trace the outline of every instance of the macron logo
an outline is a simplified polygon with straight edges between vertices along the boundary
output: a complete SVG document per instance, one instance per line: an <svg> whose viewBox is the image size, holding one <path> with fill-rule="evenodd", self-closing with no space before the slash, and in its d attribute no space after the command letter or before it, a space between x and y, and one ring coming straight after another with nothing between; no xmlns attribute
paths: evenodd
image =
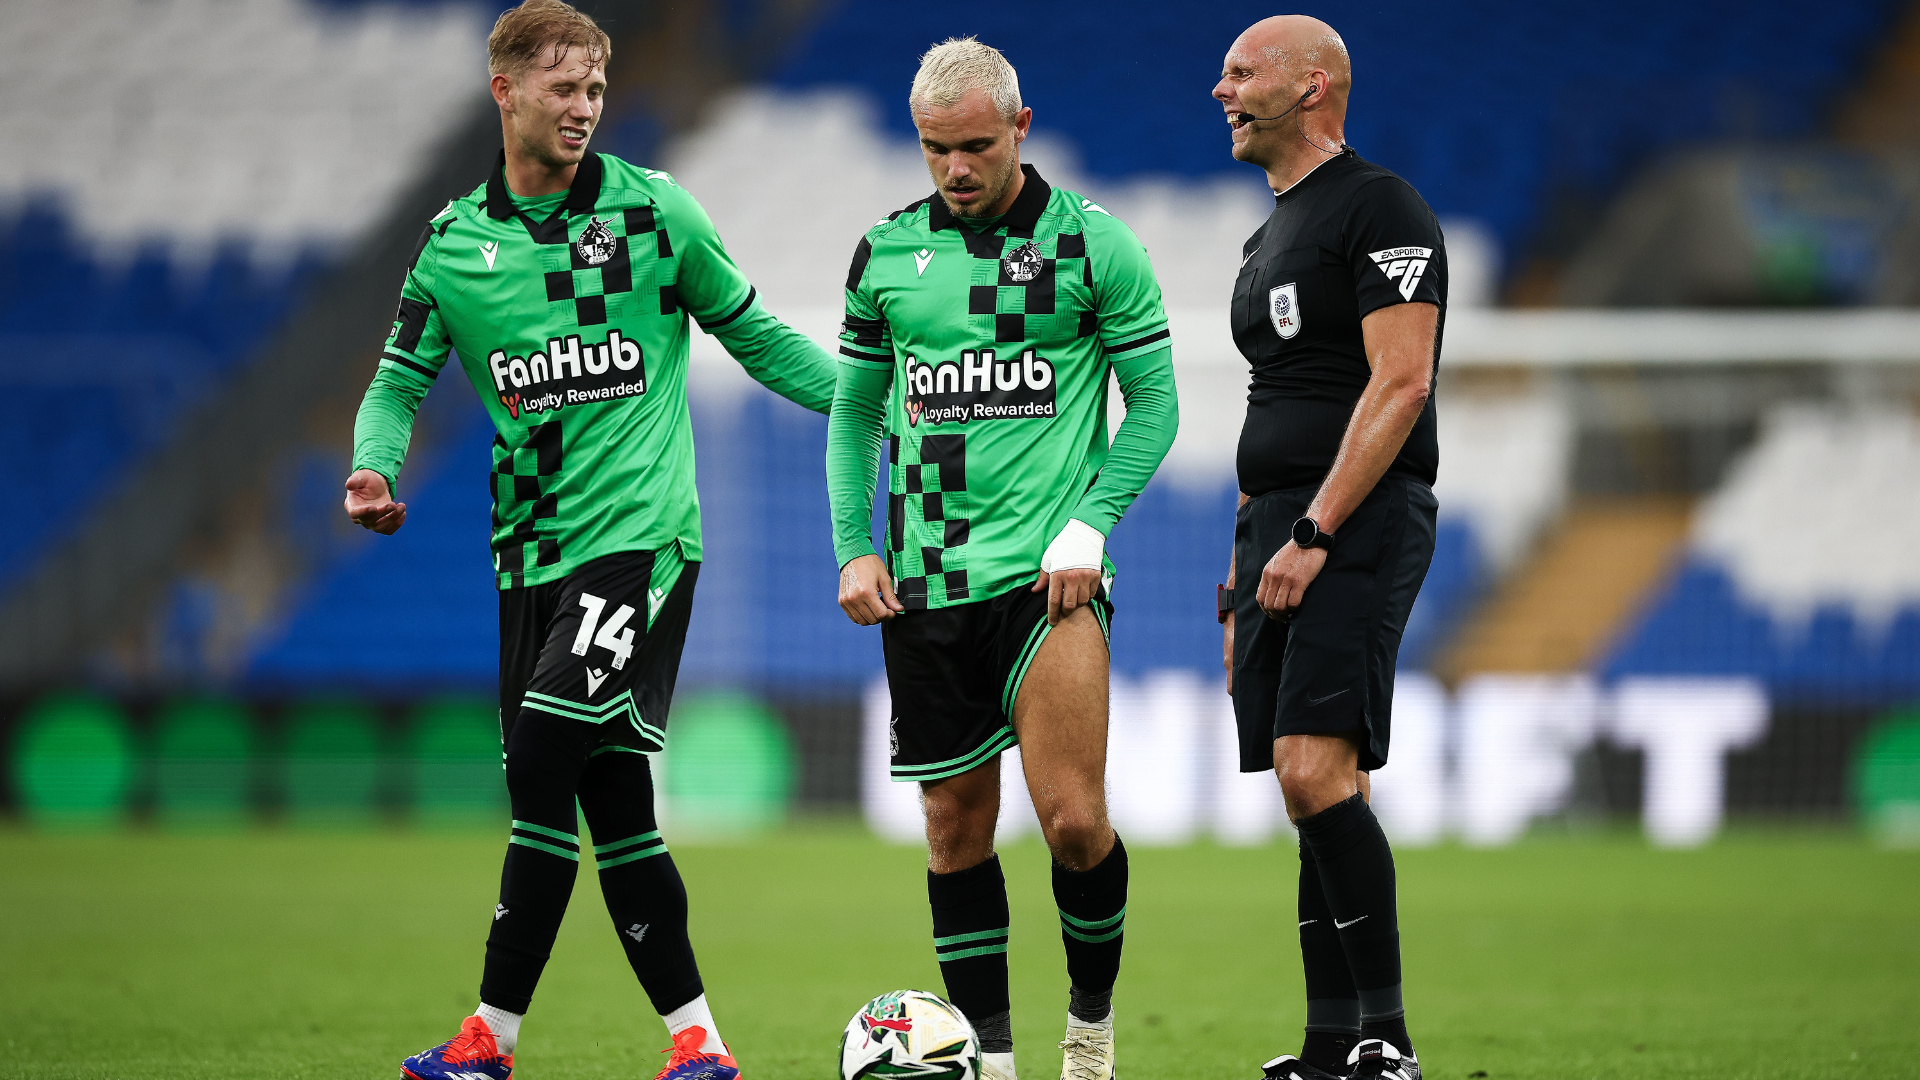
<svg viewBox="0 0 1920 1080"><path fill-rule="evenodd" d="M486 262L489 271L493 270L498 250L498 241L480 243L479 248Z"/></svg>
<svg viewBox="0 0 1920 1080"><path fill-rule="evenodd" d="M1107 210L1087 199L1083 198L1081 206L1083 210L1100 213L1108 216L1112 216Z"/></svg>
<svg viewBox="0 0 1920 1080"><path fill-rule="evenodd" d="M586 672L586 679L590 696L596 693L608 676L606 672L589 668Z"/></svg>
<svg viewBox="0 0 1920 1080"><path fill-rule="evenodd" d="M1431 260L1432 249L1421 247L1399 247L1370 253L1369 257L1379 266L1390 281L1397 280L1398 290L1405 300L1411 301L1414 293Z"/></svg>
<svg viewBox="0 0 1920 1080"><path fill-rule="evenodd" d="M509 909L503 904L496 904L494 911L494 921L497 921L505 915L509 913Z"/></svg>
<svg viewBox="0 0 1920 1080"><path fill-rule="evenodd" d="M917 270L917 276L924 275L925 270L936 253L932 249L924 248L914 254Z"/></svg>

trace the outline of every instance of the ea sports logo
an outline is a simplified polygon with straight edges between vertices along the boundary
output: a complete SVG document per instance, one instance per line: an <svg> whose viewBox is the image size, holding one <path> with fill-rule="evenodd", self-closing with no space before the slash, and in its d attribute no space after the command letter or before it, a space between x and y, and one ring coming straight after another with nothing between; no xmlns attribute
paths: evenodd
<svg viewBox="0 0 1920 1080"><path fill-rule="evenodd" d="M590 266L599 266L612 258L617 249L617 240L608 226L608 221L595 217L584 230L576 245L580 258Z"/></svg>

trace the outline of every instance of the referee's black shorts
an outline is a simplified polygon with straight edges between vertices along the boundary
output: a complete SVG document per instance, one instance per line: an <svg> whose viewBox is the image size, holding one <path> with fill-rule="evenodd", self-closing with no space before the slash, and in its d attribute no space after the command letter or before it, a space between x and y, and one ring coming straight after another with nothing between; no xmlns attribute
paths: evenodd
<svg viewBox="0 0 1920 1080"><path fill-rule="evenodd" d="M1242 773L1273 769L1273 741L1284 735L1355 733L1361 770L1370 771L1387 763L1397 653L1412 605L1427 572L1434 551L1437 501L1430 487L1413 479L1384 477L1337 533L1336 545L1290 620L1268 618L1255 599L1264 566L1290 538L1292 524L1305 512L1319 486L1269 492L1248 501L1237 513L1233 691Z"/></svg>

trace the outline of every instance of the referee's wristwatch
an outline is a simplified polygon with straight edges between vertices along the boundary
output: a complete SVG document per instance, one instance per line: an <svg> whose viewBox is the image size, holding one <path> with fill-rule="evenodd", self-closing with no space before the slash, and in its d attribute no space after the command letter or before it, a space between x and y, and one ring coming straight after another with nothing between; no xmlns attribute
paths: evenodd
<svg viewBox="0 0 1920 1080"><path fill-rule="evenodd" d="M1222 584L1216 586L1217 614L1218 622L1223 625L1227 619L1234 611L1234 589L1230 586Z"/></svg>
<svg viewBox="0 0 1920 1080"><path fill-rule="evenodd" d="M1294 522L1291 533L1292 539L1296 546L1302 549L1318 547L1330 551L1334 546L1336 538L1334 533L1322 530L1314 519L1303 515Z"/></svg>

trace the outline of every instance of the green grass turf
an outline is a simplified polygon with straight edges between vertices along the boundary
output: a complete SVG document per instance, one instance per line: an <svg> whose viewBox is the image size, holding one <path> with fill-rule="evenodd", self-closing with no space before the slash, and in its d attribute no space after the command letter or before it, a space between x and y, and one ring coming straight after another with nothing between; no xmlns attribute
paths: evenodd
<svg viewBox="0 0 1920 1080"><path fill-rule="evenodd" d="M1920 1056L1920 854L1879 851L1839 833L1738 833L1700 852L1653 852L1632 836L1536 840L1503 851L1409 850L1398 855L1410 1024L1429 1077L1564 1078L1913 1076ZM0 829L0 1078L393 1078L400 1057L446 1038L472 1006L503 845L501 837L428 833L48 836ZM814 826L739 844L675 847L694 902L693 934L717 1017L752 1080L831 1079L840 1027L861 1002L888 988L941 986L931 950L920 851L880 845L850 826ZM1117 997L1122 1075L1131 1080L1247 1080L1265 1057L1297 1047L1301 1009L1291 846L1250 849L1135 850L1126 958ZM652 1076L665 1033L625 966L589 873L585 873L525 1031L516 1075L531 1080ZM1066 988L1044 850L1028 842L1003 851L1013 902L1013 993L1021 1072L1031 1080L1056 1077Z"/></svg>

